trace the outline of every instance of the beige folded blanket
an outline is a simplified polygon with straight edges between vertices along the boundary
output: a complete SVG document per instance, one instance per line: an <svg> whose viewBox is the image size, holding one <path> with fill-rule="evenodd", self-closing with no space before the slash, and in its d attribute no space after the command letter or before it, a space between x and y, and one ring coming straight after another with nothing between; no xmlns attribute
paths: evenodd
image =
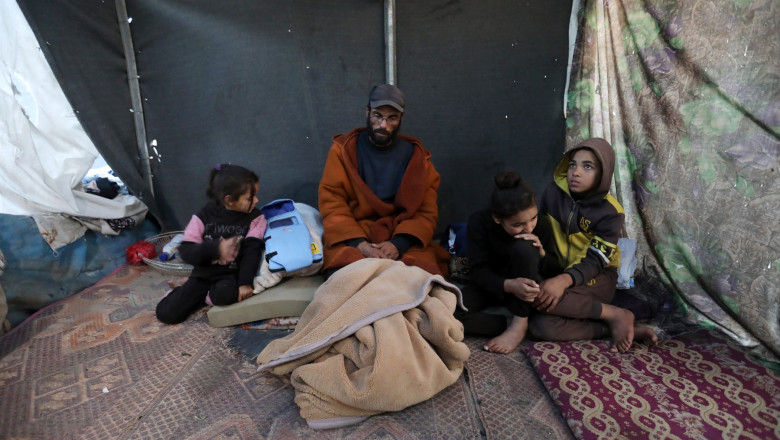
<svg viewBox="0 0 780 440"><path fill-rule="evenodd" d="M372 415L388 411L397 411L428 399L457 380L470 353L463 341L463 326L453 316L455 307L463 304L459 289L439 276L397 261L376 259L364 259L351 264L333 274L315 293L314 299L304 311L294 332L286 337L271 342L258 356L259 371L267 370L277 375L289 375L296 394L295 401L310 427L317 429L328 429L357 423Z"/></svg>

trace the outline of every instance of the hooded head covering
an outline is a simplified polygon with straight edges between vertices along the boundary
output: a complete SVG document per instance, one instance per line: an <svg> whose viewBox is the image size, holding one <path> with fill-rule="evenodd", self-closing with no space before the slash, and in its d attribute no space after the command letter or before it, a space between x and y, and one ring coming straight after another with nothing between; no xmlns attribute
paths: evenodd
<svg viewBox="0 0 780 440"><path fill-rule="evenodd" d="M590 192L588 195L598 195L602 197L609 192L614 171L615 161L615 154L611 145L605 140L601 138L591 138L582 142L567 150L557 166L554 175L554 179L558 185L568 193L570 193L566 179L569 162L576 151L585 148L592 150L597 157L601 165L601 180L595 190Z"/></svg>

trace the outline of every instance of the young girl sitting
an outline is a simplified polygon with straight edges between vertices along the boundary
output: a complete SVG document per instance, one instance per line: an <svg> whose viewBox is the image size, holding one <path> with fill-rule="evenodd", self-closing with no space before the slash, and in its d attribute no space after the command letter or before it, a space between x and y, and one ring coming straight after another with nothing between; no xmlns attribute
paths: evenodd
<svg viewBox="0 0 780 440"><path fill-rule="evenodd" d="M255 208L257 203L258 177L254 172L237 165L221 164L211 170L207 195L210 201L192 217L185 230L183 240L177 253L182 260L194 266L192 273L184 284L171 290L156 306L156 317L164 323L173 324L182 322L205 303L212 305L229 305L249 298L253 292L253 279L260 263L266 222L260 211Z"/></svg>
<svg viewBox="0 0 780 440"><path fill-rule="evenodd" d="M466 334L494 337L483 346L486 351L505 354L514 351L526 335L531 304L539 293L539 264L545 253L538 237L532 233L537 224L538 212L533 192L514 171L501 172L494 178L495 184L490 200L489 208L473 213L469 218L467 230L467 251L470 270L470 283L462 290L463 300L468 312L458 311L455 316L463 323ZM499 314L482 312L486 307L503 306L513 315L508 326L506 316Z"/></svg>

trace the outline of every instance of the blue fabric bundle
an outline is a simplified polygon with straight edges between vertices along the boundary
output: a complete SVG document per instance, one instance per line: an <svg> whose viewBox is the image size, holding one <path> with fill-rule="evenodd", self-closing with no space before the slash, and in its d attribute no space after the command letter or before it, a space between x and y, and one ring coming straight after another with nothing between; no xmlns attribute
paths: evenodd
<svg viewBox="0 0 780 440"><path fill-rule="evenodd" d="M301 215L295 207L294 202L290 199L278 199L264 205L261 209L267 221L267 226L265 234L265 258L271 272L278 272L282 271L291 272L308 267L322 260L322 252L320 248L312 237Z"/></svg>

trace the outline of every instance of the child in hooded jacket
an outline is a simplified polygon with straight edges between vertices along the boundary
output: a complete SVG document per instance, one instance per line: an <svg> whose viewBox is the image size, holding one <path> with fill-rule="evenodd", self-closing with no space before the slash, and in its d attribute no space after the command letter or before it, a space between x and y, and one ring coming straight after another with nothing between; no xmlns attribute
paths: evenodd
<svg viewBox="0 0 780 440"><path fill-rule="evenodd" d="M184 237L177 254L183 261L195 266L185 284L172 289L156 306L156 317L164 323L171 324L183 322L191 314L205 304L214 305L228 305L250 298L253 293L253 281L258 269L264 245L263 240L267 221L257 208L258 176L252 171L238 165L220 164L211 170L207 192L209 202L192 217L184 231Z"/></svg>
<svg viewBox="0 0 780 440"><path fill-rule="evenodd" d="M658 339L652 328L635 326L633 312L611 305L617 284L620 253L617 243L624 226L624 212L622 206L609 193L615 162L615 155L611 145L603 139L591 137L566 152L554 171L554 180L545 190L541 198L540 213L549 223L550 237L543 242L547 255L542 270L543 281L539 282L539 293L532 304L536 310L531 316L529 324L532 336L542 340L561 341L595 339L612 336L611 352L625 352L630 348L635 338L648 340L653 345Z"/></svg>

